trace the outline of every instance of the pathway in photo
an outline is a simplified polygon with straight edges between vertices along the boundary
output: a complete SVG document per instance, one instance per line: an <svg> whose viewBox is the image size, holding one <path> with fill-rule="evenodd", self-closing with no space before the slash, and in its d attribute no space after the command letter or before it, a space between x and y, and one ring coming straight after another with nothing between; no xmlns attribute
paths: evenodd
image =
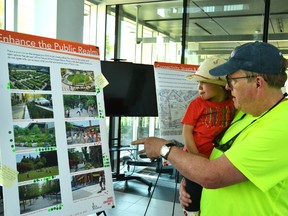
<svg viewBox="0 0 288 216"><path fill-rule="evenodd" d="M27 202L26 200L25 211L22 204L21 206L21 214L25 213L26 212L30 212L44 208L46 208L50 206L53 206L57 204L61 203L61 197L59 193L58 198L58 200L56 200L56 195L52 195L40 196L32 201L31 204L29 200Z"/></svg>
<svg viewBox="0 0 288 216"><path fill-rule="evenodd" d="M73 117L71 118L76 117L96 117L96 112L92 113L91 112L87 112L87 110L86 109L82 109L82 111L78 108L73 108L75 109L70 108L69 118L70 116L70 118Z"/></svg>
<svg viewBox="0 0 288 216"><path fill-rule="evenodd" d="M91 186L85 187L84 187L80 189L73 191L73 200L77 200L79 199L86 198L92 195L95 195L102 191L100 185L98 184L96 184Z"/></svg>

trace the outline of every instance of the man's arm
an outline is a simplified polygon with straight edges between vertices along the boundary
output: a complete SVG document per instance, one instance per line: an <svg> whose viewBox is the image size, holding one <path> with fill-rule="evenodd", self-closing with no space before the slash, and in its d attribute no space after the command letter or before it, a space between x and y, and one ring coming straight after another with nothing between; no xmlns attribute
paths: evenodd
<svg viewBox="0 0 288 216"><path fill-rule="evenodd" d="M225 155L222 155L221 157L214 160L210 160L206 158L193 154L188 154L180 150L175 147L172 147L171 151L168 157L168 159L171 163L181 174L187 178L200 184L205 188L211 188L211 189L224 187L233 184L242 182L247 180L247 178L229 161Z"/></svg>
<svg viewBox="0 0 288 216"><path fill-rule="evenodd" d="M201 185L205 188L211 188L211 189L224 187L230 185L242 182L247 181L247 179L227 158L224 154L219 158L212 160L190 153L185 152L181 150L176 147L172 147L170 153L168 157L169 162L184 176L189 179ZM148 157L154 159L158 158L160 155L160 148L169 141L163 139L154 137L141 139L131 143L134 144L144 144L144 148Z"/></svg>

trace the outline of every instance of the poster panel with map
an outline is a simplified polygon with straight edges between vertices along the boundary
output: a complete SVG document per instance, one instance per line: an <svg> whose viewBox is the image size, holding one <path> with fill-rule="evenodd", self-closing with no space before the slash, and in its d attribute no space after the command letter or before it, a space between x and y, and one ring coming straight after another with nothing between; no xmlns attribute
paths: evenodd
<svg viewBox="0 0 288 216"><path fill-rule="evenodd" d="M182 131L182 126L181 121L188 105L191 100L198 96L198 84L199 83L184 79L188 74L195 73L199 65L177 64L173 63L155 62L154 65L157 99L160 128L160 135L164 138L170 140L175 140L183 144Z"/></svg>

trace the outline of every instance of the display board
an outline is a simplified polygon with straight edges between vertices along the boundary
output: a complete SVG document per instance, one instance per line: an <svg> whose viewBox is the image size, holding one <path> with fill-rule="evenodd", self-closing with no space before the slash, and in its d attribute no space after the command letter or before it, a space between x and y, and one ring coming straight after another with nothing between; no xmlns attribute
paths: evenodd
<svg viewBox="0 0 288 216"><path fill-rule="evenodd" d="M1 190L3 187L2 205L0 205L0 215L11 216L23 215L44 216L48 215L59 216L74 216L87 215L105 210L113 207L115 199L113 188L105 119L105 111L102 87L102 77L98 47L71 42L0 30L0 69L1 73L0 86L0 99L1 103L0 122L1 169L0 178Z"/></svg>
<svg viewBox="0 0 288 216"><path fill-rule="evenodd" d="M198 96L198 84L199 83L184 79L188 74L195 73L195 72L199 66L197 65L180 64L159 62L155 62L154 65L157 99L160 128L160 137L170 140L176 140L179 142L183 143L182 132L183 124L182 126L181 121L188 105L191 100Z"/></svg>

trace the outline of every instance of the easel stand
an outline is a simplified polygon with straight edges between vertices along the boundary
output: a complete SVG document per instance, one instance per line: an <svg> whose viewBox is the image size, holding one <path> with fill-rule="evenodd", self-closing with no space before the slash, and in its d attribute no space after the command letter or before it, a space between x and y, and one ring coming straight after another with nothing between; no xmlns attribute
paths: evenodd
<svg viewBox="0 0 288 216"><path fill-rule="evenodd" d="M105 212L106 211L102 211L95 214L98 216L100 216L103 212L104 216L107 216Z"/></svg>
<svg viewBox="0 0 288 216"><path fill-rule="evenodd" d="M174 216L175 211L175 207L177 196L177 185L179 178L179 173L176 169L176 179L174 193L173 208L172 212L172 216ZM151 201L155 190L159 179L160 177L163 166L161 166L160 169L160 171L157 177L155 185L151 195L149 198L148 205L147 203L146 209L144 215L145 216L146 216Z"/></svg>

